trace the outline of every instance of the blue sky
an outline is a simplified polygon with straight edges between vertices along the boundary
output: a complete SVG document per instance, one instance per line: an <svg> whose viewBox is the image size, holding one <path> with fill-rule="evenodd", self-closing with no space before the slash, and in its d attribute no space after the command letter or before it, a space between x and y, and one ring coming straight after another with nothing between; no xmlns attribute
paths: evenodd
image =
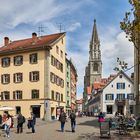
<svg viewBox="0 0 140 140"><path fill-rule="evenodd" d="M83 87L83 77L85 73L85 68L88 63L89 53L89 42L90 42L93 24L94 17L97 21L97 27L98 33L100 40L102 57L103 67L103 77L106 77L113 73L113 69L116 65L116 58L119 57L123 60L127 62L129 67L133 66L133 44L127 41L124 33L120 30L119 23L123 18L125 12L130 10L130 6L127 0L38 0L23 0L22 2L18 0L5 0L1 1L0 12L0 45L4 44L3 43L3 37L8 36L12 40L14 40L31 37L32 32L38 32L38 28L41 24L44 28L44 32L40 33L43 35L59 32L59 25L61 22L63 31L67 32L67 50L68 58L71 57L77 69L78 73L78 82L77 86L78 98L82 97Z"/></svg>

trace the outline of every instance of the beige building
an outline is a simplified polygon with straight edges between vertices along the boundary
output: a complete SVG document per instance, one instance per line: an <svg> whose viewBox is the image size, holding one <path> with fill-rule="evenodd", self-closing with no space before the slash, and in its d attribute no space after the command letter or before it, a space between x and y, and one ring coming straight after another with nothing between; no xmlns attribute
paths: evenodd
<svg viewBox="0 0 140 140"><path fill-rule="evenodd" d="M59 114L61 108L65 108L65 61L65 33L61 33L37 37L37 33L33 33L31 38L26 39L22 40L18 40L11 42L8 37L4 37L4 45L0 49L0 72L1 76L0 89L0 106L8 106L13 107L16 109L9 112L14 115L20 111L25 117L29 117L32 110L36 115L38 117L50 120L56 118Z"/></svg>

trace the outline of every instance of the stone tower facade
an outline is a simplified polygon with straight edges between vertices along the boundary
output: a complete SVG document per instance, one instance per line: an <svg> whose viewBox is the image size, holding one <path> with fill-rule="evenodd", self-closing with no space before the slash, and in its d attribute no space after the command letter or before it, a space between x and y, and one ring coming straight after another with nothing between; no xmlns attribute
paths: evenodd
<svg viewBox="0 0 140 140"><path fill-rule="evenodd" d="M94 22L92 34L90 43L89 48L89 60L88 65L85 70L84 83L84 87L86 88L88 86L93 85L94 81L95 82L101 81L102 73L102 64L101 57L100 42L97 31L96 22L96 20L94 20Z"/></svg>

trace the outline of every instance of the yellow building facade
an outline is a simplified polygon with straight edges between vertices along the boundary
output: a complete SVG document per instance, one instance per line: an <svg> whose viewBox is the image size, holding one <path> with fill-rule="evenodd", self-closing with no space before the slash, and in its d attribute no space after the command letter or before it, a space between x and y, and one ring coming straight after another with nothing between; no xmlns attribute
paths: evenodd
<svg viewBox="0 0 140 140"><path fill-rule="evenodd" d="M65 39L65 33L61 33L50 35L39 37L37 37L36 33L32 33L32 38L21 40L10 42L6 36L4 46L0 48L0 72L1 76L0 89L0 106L9 106L14 108L14 110L9 112L10 114L15 115L20 111L26 118L30 117L30 112L34 112L37 117L49 120L57 118L60 112L60 109L65 108L65 81L64 83L65 77L65 48L66 44Z"/></svg>

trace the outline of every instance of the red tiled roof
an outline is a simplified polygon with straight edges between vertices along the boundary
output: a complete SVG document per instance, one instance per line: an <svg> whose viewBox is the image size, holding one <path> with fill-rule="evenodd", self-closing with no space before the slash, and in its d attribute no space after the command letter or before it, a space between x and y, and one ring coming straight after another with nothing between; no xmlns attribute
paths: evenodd
<svg viewBox="0 0 140 140"><path fill-rule="evenodd" d="M35 41L33 38L31 38L20 40L15 41L11 42L6 46L1 47L0 49L0 53L12 51L21 50L34 48L39 47L47 47L51 45L53 43L59 38L63 35L65 34L63 33L56 33L58 34L54 34L38 37L37 37Z"/></svg>

